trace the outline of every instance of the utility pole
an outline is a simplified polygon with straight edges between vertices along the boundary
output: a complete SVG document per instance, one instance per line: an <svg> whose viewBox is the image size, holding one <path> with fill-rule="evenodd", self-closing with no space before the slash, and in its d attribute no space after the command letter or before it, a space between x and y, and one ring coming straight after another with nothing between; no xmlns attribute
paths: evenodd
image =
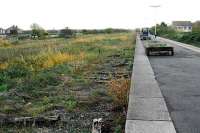
<svg viewBox="0 0 200 133"><path fill-rule="evenodd" d="M158 8L162 6L160 5L150 5L150 7L155 9L156 10ZM156 22L155 23L155 32L154 30L155 33L154 34L156 39L157 33L157 22ZM155 16L155 21L156 21L156 15ZM157 11L155 11L155 12L156 12Z"/></svg>

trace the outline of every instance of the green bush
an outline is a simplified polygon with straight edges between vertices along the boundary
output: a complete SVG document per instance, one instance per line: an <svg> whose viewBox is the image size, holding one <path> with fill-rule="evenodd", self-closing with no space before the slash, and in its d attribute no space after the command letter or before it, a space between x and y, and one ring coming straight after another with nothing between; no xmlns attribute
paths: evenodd
<svg viewBox="0 0 200 133"><path fill-rule="evenodd" d="M122 133L122 129L120 125L116 127L115 128L114 133Z"/></svg>
<svg viewBox="0 0 200 133"><path fill-rule="evenodd" d="M30 74L31 74L31 72L27 66L26 68L26 65L21 62L17 62L10 64L7 70L6 71L7 76L9 76L11 78L19 78L27 76Z"/></svg>
<svg viewBox="0 0 200 133"><path fill-rule="evenodd" d="M0 92L2 92L7 91L8 87L6 84L2 84L4 85L0 85Z"/></svg>
<svg viewBox="0 0 200 133"><path fill-rule="evenodd" d="M65 103L65 106L68 111L70 111L74 110L77 106L78 103L77 102L75 98L71 96L72 97L69 97Z"/></svg>
<svg viewBox="0 0 200 133"><path fill-rule="evenodd" d="M7 78L4 73L5 72L0 72L0 85L4 83L5 83L5 82Z"/></svg>
<svg viewBox="0 0 200 133"><path fill-rule="evenodd" d="M41 87L46 87L48 85L57 86L60 82L60 80L58 80L57 75L57 74L49 72L43 72L35 76L34 81L35 79L35 83Z"/></svg>

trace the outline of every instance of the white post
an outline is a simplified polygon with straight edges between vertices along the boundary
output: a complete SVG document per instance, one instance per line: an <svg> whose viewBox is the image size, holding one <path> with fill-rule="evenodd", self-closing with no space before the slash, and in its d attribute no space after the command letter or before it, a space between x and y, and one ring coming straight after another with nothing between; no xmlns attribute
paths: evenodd
<svg viewBox="0 0 200 133"><path fill-rule="evenodd" d="M155 39L157 35L157 24L155 24Z"/></svg>
<svg viewBox="0 0 200 133"><path fill-rule="evenodd" d="M154 35L155 33L155 39L157 35L157 28L156 15L155 16L155 31ZM160 5L151 5L150 7L154 8L155 9L159 8L160 7L162 6ZM156 14L156 11L155 12Z"/></svg>

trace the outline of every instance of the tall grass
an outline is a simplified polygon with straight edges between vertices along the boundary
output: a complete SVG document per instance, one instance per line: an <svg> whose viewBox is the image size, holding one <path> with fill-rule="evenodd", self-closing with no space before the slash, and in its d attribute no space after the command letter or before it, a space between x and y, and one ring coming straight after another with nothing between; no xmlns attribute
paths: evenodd
<svg viewBox="0 0 200 133"><path fill-rule="evenodd" d="M8 40L1 38L0 39L0 47L7 47L11 45Z"/></svg>
<svg viewBox="0 0 200 133"><path fill-rule="evenodd" d="M110 95L112 96L114 101L116 105L123 106L125 106L126 107L128 103L128 92L130 88L130 80L128 79L114 79L112 80L108 83L109 87L109 91L108 89Z"/></svg>
<svg viewBox="0 0 200 133"><path fill-rule="evenodd" d="M44 66L53 66L53 64L60 64L57 62L63 62L72 60L73 57L75 61L75 58L82 57L84 52L88 54L83 56L85 56L89 58L90 55L94 57L93 55L95 55L100 52L103 53L107 53L111 50L117 50L118 46L112 46L115 44L120 44L120 43L128 40L129 38L128 33L124 33L122 34L94 35L90 35L82 36L80 37L67 40L61 39L38 40L31 40L19 42L19 44L17 45L11 45L8 47L2 46L4 47L0 47L0 68L5 68L5 64L17 59L17 60L22 57L27 58L37 59L43 61L42 59L45 58L47 60ZM81 52L83 53L79 55L80 51Z"/></svg>

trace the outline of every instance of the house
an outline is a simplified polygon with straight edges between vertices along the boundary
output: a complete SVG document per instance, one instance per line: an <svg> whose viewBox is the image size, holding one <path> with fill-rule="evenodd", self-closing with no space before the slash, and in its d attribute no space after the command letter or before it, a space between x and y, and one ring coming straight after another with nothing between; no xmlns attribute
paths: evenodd
<svg viewBox="0 0 200 133"><path fill-rule="evenodd" d="M0 28L0 35L4 35L5 34L5 30L2 28Z"/></svg>
<svg viewBox="0 0 200 133"><path fill-rule="evenodd" d="M192 30L192 23L189 21L173 21L172 23L172 27L176 30L182 32L191 32Z"/></svg>
<svg viewBox="0 0 200 133"><path fill-rule="evenodd" d="M18 28L19 27L14 25L10 27L5 30L5 34L8 35L12 35L21 34L22 32L22 30Z"/></svg>

